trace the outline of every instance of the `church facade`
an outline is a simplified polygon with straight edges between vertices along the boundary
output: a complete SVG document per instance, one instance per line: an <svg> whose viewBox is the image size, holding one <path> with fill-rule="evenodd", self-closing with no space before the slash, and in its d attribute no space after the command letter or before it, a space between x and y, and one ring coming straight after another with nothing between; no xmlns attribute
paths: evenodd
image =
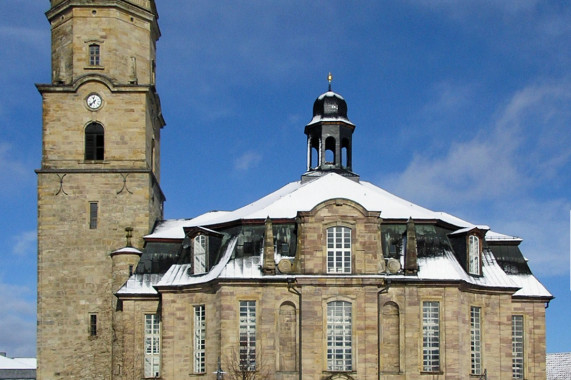
<svg viewBox="0 0 571 380"><path fill-rule="evenodd" d="M330 89L315 99L311 121L305 127L308 163L301 178L250 204L233 211L217 211L182 220L163 219L164 196L160 186L160 135L164 122L155 83L155 52L160 33L154 0L52 0L47 16L52 30L52 82L37 86L43 99L43 152L38 184L38 379L326 379L545 379L545 308L552 296L533 275L519 248L521 239L492 231L489 226L473 224L443 212L434 212L404 200L360 178L352 166L352 137L356 127L348 117L346 99Z"/></svg>

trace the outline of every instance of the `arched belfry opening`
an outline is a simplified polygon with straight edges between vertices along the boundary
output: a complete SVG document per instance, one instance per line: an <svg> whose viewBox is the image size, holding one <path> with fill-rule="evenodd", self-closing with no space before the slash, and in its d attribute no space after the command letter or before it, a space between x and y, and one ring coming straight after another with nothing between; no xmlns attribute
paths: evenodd
<svg viewBox="0 0 571 380"><path fill-rule="evenodd" d="M305 130L307 137L307 165L306 172L302 177L302 183L330 172L334 172L352 179L358 181L360 177L352 171L352 136L355 126L347 117L347 103L341 95L331 90L331 74L328 75L329 89L315 100L313 108L313 117L310 123L306 125Z"/></svg>

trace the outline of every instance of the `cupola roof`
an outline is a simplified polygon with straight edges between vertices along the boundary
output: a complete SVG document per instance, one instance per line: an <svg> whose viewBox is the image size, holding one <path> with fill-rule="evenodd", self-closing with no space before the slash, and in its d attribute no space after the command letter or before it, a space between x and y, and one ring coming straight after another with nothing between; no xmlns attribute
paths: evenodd
<svg viewBox="0 0 571 380"><path fill-rule="evenodd" d="M354 127L354 124L349 121L347 114L347 104L344 98L339 94L333 91L331 87L332 76L329 72L328 78L329 84L328 91L320 95L315 101L313 107L313 118L308 125L309 126L322 121L341 121Z"/></svg>
<svg viewBox="0 0 571 380"><path fill-rule="evenodd" d="M315 101L313 107L313 118L308 125L311 125L319 122L328 121L341 121L352 126L355 125L348 119L347 112L347 104L344 98L339 94L331 90L329 90L318 97Z"/></svg>

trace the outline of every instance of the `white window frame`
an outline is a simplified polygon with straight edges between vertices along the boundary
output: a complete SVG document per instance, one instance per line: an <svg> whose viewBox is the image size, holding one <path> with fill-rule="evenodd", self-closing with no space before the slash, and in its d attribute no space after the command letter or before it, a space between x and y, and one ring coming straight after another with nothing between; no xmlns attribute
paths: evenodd
<svg viewBox="0 0 571 380"><path fill-rule="evenodd" d="M481 275L480 262L480 238L475 235L470 235L468 238L468 253L469 269L469 273L473 275Z"/></svg>
<svg viewBox="0 0 571 380"><path fill-rule="evenodd" d="M206 328L205 309L205 305L195 305L194 308L194 373L205 373L205 360Z"/></svg>
<svg viewBox="0 0 571 380"><path fill-rule="evenodd" d="M481 375L482 369L482 350L481 341L482 330L481 325L482 317L482 312L481 307L471 306L470 312L471 332L470 344L471 352L471 375Z"/></svg>
<svg viewBox="0 0 571 380"><path fill-rule="evenodd" d="M194 274L201 274L206 272L207 266L207 261L206 263L207 256L208 236L201 234L196 236L193 240L193 256Z"/></svg>
<svg viewBox="0 0 571 380"><path fill-rule="evenodd" d="M244 301L240 301L239 309L239 366L242 371L256 371L256 301L252 300L246 300Z"/></svg>
<svg viewBox="0 0 571 380"><path fill-rule="evenodd" d="M343 226L335 226L327 228L327 273L351 273L351 245L352 247L351 236L352 232L351 228Z"/></svg>
<svg viewBox="0 0 571 380"><path fill-rule="evenodd" d="M512 379L524 379L524 319L523 315L512 315Z"/></svg>
<svg viewBox="0 0 571 380"><path fill-rule="evenodd" d="M345 301L332 301L327 304L327 322L326 326L327 330L327 371L352 371L353 367L352 332L352 303Z"/></svg>
<svg viewBox="0 0 571 380"><path fill-rule="evenodd" d="M144 376L147 378L160 377L160 320L158 314L145 314L144 319Z"/></svg>
<svg viewBox="0 0 571 380"><path fill-rule="evenodd" d="M422 306L422 328L423 332L422 355L422 372L440 372L441 365L440 348L440 305L439 301L423 301Z"/></svg>

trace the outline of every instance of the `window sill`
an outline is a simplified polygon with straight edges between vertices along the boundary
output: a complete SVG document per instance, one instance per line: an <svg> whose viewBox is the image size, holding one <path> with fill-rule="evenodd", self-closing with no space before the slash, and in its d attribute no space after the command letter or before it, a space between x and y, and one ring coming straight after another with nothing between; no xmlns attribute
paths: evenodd
<svg viewBox="0 0 571 380"><path fill-rule="evenodd" d="M420 374L423 375L442 375L445 373L442 371L421 371Z"/></svg>
<svg viewBox="0 0 571 380"><path fill-rule="evenodd" d="M86 66L84 66L84 70L104 70L105 68L106 67L99 65L88 66L90 65Z"/></svg>

